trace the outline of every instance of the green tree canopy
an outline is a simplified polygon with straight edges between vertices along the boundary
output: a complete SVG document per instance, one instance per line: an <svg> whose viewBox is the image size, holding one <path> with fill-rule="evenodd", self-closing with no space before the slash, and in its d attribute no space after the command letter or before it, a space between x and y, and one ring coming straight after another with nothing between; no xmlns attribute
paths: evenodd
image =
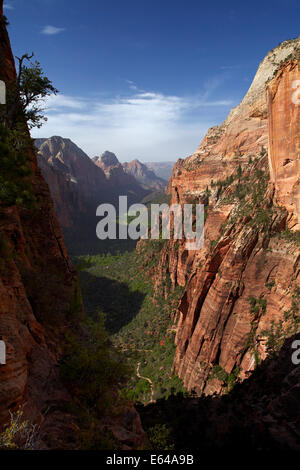
<svg viewBox="0 0 300 470"><path fill-rule="evenodd" d="M52 94L57 94L58 90L54 87L51 81L45 76L40 64L38 61L32 62L33 54L24 54L21 58L17 57L18 63L18 73L16 82L9 87L7 102L7 123L10 128L14 128L20 116L25 116L29 128L40 127L47 119L42 113L44 109L42 103L44 99ZM29 65L25 65L25 61L28 61Z"/></svg>

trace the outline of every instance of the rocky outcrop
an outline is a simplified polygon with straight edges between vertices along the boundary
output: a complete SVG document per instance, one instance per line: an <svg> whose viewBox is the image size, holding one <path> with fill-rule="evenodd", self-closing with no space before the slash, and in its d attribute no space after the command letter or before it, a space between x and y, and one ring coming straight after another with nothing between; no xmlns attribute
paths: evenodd
<svg viewBox="0 0 300 470"><path fill-rule="evenodd" d="M299 249L296 236L287 229L297 214L297 163L299 132L299 111L291 101L292 83L300 78L294 54L300 43L299 39L284 43L269 53L261 63L252 85L241 104L233 110L221 126L210 129L194 155L176 163L168 187L173 203L203 203L206 207L205 242L202 251L188 251L184 241L171 240L165 244L154 280L158 290L168 274L173 283L186 287L175 317L177 327L174 369L189 390L207 394L219 393L231 387L236 380L242 380L271 352L280 347L283 338L298 330L299 306ZM285 154L290 161L285 162Z"/></svg>
<svg viewBox="0 0 300 470"><path fill-rule="evenodd" d="M99 156L101 157L94 157L93 159L96 164L104 170L108 170L111 166L112 167L119 165L119 161L114 153L106 150L104 153Z"/></svg>
<svg viewBox="0 0 300 470"><path fill-rule="evenodd" d="M146 165L140 162L140 161L136 159L130 162L126 162L122 164L124 171L128 174L132 175L145 189L149 189L153 191L161 191L165 189L167 182L161 178L157 177L153 171L149 169Z"/></svg>

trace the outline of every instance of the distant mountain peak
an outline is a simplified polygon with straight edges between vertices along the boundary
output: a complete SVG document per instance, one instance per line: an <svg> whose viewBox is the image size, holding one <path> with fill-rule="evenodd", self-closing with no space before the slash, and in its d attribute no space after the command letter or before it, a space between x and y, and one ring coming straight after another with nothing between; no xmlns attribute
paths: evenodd
<svg viewBox="0 0 300 470"><path fill-rule="evenodd" d="M107 150L106 151L102 153L99 157L95 157L93 160L98 163L102 163L103 165L108 167L113 166L119 165L120 163L118 159L114 153Z"/></svg>
<svg viewBox="0 0 300 470"><path fill-rule="evenodd" d="M54 136L47 139L36 139L35 144L38 150L37 157L39 166L48 184L55 203L55 207L63 228L76 227L80 233L84 233L90 237L94 236L94 230L91 236L90 227L82 228L86 221L96 222L95 211L100 202L117 203L119 195L128 195L131 203L141 201L150 191L142 185L131 175L125 173L121 164L114 153L106 151L101 155L92 159L72 141L58 136Z"/></svg>
<svg viewBox="0 0 300 470"><path fill-rule="evenodd" d="M166 181L156 176L154 172L144 164L137 159L133 160L122 164L123 168L126 173L131 175L141 184L145 187L160 191L164 189L166 185Z"/></svg>

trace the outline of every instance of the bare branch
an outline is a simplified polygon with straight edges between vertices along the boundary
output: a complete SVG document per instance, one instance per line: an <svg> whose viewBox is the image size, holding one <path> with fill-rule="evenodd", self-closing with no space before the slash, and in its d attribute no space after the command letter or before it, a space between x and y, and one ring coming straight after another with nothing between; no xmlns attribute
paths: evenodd
<svg viewBox="0 0 300 470"><path fill-rule="evenodd" d="M19 62L18 75L17 80L17 84L20 85L21 78L22 74L23 66L23 62L25 59L29 61L33 58L34 54L33 51L31 55L30 55L27 53L25 54L20 58L16 56L16 58Z"/></svg>

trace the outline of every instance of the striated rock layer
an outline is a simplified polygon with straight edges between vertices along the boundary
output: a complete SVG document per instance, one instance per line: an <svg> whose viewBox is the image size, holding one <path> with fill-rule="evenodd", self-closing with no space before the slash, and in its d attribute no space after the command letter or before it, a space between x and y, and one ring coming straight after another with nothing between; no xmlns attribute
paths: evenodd
<svg viewBox="0 0 300 470"><path fill-rule="evenodd" d="M72 323L71 307L74 296L78 297L78 317L82 313L80 295L77 286L77 275L67 253L59 224L55 215L48 187L39 171L33 149L29 145L28 156L32 171L31 183L37 202L33 209L25 209L20 206L0 207L0 218L1 259L0 268L0 334L5 342L7 354L6 365L0 365L0 426L7 422L10 411L22 407L26 416L33 422L42 422L41 435L46 435L48 426L51 422L58 406L71 399L60 380L58 369L58 360L60 356L60 332L67 324ZM16 78L13 58L3 17L0 17L0 77L8 86ZM72 419L67 415L55 421L53 436L49 438L53 446L65 434L73 429ZM42 416L47 408L48 414Z"/></svg>
<svg viewBox="0 0 300 470"><path fill-rule="evenodd" d="M239 106L233 109L222 125L211 128L194 155L176 163L168 187L173 203L203 203L206 207L205 242L201 251L187 251L184 240L166 242L155 277L156 289L160 288L165 277L169 275L173 283L186 287L175 317L177 328L174 370L183 380L186 387L199 393L212 394L230 388L236 380L242 380L269 354L280 348L283 338L297 331L299 319L299 248L296 234L287 230L292 225L297 228L298 207L299 107L291 102L294 81L300 79L297 53L300 43L299 39L285 42L269 53L262 62L247 94Z"/></svg>
<svg viewBox="0 0 300 470"><path fill-rule="evenodd" d="M279 204L284 205L289 211L291 218L289 225L295 230L300 228L300 182L299 178L300 172L300 66L298 60L294 60L283 65L276 77L268 84L267 90L269 125L269 160L271 179L275 184L276 190L276 198Z"/></svg>
<svg viewBox="0 0 300 470"><path fill-rule="evenodd" d="M79 430L77 417L66 411L70 406L72 399L61 378L59 371L65 332L70 329L79 333L80 323L84 316L77 274L68 256L59 223L56 216L48 187L38 167L35 152L28 132L28 149L24 150L31 169L30 181L36 202L30 207L3 204L0 200L0 339L6 343L6 364L0 364L0 434L10 419L10 413L21 409L30 424L38 424L35 447L41 449L76 448L76 434ZM101 426L109 429L120 447L128 449L142 445L145 440L145 435L141 426L140 419L132 405L123 402ZM4 18L0 15L0 80L4 80L8 88L16 79L16 72ZM112 390L113 402L117 403L118 398L117 393ZM0 0L0 13L4 2ZM97 169L91 161L95 174ZM28 131L24 124L24 132Z"/></svg>

